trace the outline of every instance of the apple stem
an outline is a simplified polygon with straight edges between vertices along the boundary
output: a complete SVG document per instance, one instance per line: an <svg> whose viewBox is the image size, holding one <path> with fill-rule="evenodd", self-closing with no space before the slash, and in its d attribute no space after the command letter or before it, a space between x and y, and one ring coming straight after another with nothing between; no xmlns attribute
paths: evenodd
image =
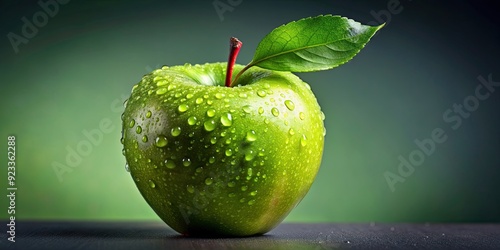
<svg viewBox="0 0 500 250"><path fill-rule="evenodd" d="M238 54L241 48L242 44L242 42L236 38L231 36L230 41L230 51L227 65L227 69L225 82L225 86L228 87L232 87L232 78L233 70L236 60Z"/></svg>

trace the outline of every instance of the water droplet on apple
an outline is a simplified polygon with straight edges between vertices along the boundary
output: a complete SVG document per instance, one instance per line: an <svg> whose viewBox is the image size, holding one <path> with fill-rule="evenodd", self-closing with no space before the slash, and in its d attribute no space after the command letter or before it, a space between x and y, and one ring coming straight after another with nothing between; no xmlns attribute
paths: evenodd
<svg viewBox="0 0 500 250"><path fill-rule="evenodd" d="M215 157L213 156L212 155L209 159L209 163L211 164L215 162Z"/></svg>
<svg viewBox="0 0 500 250"><path fill-rule="evenodd" d="M156 94L158 95L162 95L166 93L168 91L167 88L163 88L165 87L161 88L160 88L156 90Z"/></svg>
<svg viewBox="0 0 500 250"><path fill-rule="evenodd" d="M132 128L135 124L135 120L133 119L132 119L129 124L129 127Z"/></svg>
<svg viewBox="0 0 500 250"><path fill-rule="evenodd" d="M305 114L302 112L299 113L299 118L302 120L306 119L305 118Z"/></svg>
<svg viewBox="0 0 500 250"><path fill-rule="evenodd" d="M128 172L130 172L129 166L127 162L125 165L125 170Z"/></svg>
<svg viewBox="0 0 500 250"><path fill-rule="evenodd" d="M152 112L151 111L147 111L146 116L146 118L150 118L152 116Z"/></svg>
<svg viewBox="0 0 500 250"><path fill-rule="evenodd" d="M327 128L323 127L323 136L326 136L326 129Z"/></svg>
<svg viewBox="0 0 500 250"><path fill-rule="evenodd" d="M198 119L194 116L190 116L187 121L189 123L187 124L192 126L196 124L197 120Z"/></svg>
<svg viewBox="0 0 500 250"><path fill-rule="evenodd" d="M186 188L189 193L194 193L195 189L193 185L187 185Z"/></svg>
<svg viewBox="0 0 500 250"><path fill-rule="evenodd" d="M252 142L257 140L256 132L253 130L249 130L251 131L248 131L246 135L246 139L248 142Z"/></svg>
<svg viewBox="0 0 500 250"><path fill-rule="evenodd" d="M181 127L175 127L171 129L171 135L175 137L179 136L181 132Z"/></svg>
<svg viewBox="0 0 500 250"><path fill-rule="evenodd" d="M207 185L211 185L213 182L213 178L209 177L205 179L205 184Z"/></svg>
<svg viewBox="0 0 500 250"><path fill-rule="evenodd" d="M123 103L124 108L126 108L128 103L128 99L126 99ZM132 92L134 89L133 87ZM135 84L134 87L136 86Z"/></svg>
<svg viewBox="0 0 500 250"><path fill-rule="evenodd" d="M293 136L295 133L294 129L292 128L289 129L289 134Z"/></svg>
<svg viewBox="0 0 500 250"><path fill-rule="evenodd" d="M246 161L250 161L254 159L255 155L255 152L253 150L249 150L245 155L245 159Z"/></svg>
<svg viewBox="0 0 500 250"><path fill-rule="evenodd" d="M251 205L255 204L255 200L249 200L251 201L247 201L249 202L246 204Z"/></svg>
<svg viewBox="0 0 500 250"><path fill-rule="evenodd" d="M192 93L188 93L185 97L187 99L191 99L194 95Z"/></svg>
<svg viewBox="0 0 500 250"><path fill-rule="evenodd" d="M250 105L246 105L242 107L242 110L246 113L251 113L251 106Z"/></svg>
<svg viewBox="0 0 500 250"><path fill-rule="evenodd" d="M239 96L241 98L247 98L247 94L245 93L239 93L238 97Z"/></svg>
<svg viewBox="0 0 500 250"><path fill-rule="evenodd" d="M253 175L253 171L252 168L248 168L247 173L248 176L252 176Z"/></svg>
<svg viewBox="0 0 500 250"><path fill-rule="evenodd" d="M212 105L213 103L213 101L211 100L207 100L206 102L208 105Z"/></svg>
<svg viewBox="0 0 500 250"><path fill-rule="evenodd" d="M248 188L248 186L242 186L241 189L241 191L246 191Z"/></svg>
<svg viewBox="0 0 500 250"><path fill-rule="evenodd" d="M211 138L210 141L211 144L216 144L217 140L217 136L216 138L215 136Z"/></svg>
<svg viewBox="0 0 500 250"><path fill-rule="evenodd" d="M155 146L158 147L162 148L163 147L167 146L168 142L167 138L165 136L162 135L158 136L155 140Z"/></svg>
<svg viewBox="0 0 500 250"><path fill-rule="evenodd" d="M168 84L168 81L164 80L159 80L161 81L157 81L156 84L159 88L160 87Z"/></svg>
<svg viewBox="0 0 500 250"><path fill-rule="evenodd" d="M221 116L220 120L223 126L228 127L232 125L232 117L230 113L226 113Z"/></svg>
<svg viewBox="0 0 500 250"><path fill-rule="evenodd" d="M215 109L208 109L206 113L208 117L213 117L214 116L216 112Z"/></svg>
<svg viewBox="0 0 500 250"><path fill-rule="evenodd" d="M220 93L216 93L215 96L217 99L221 99L226 95L221 93Z"/></svg>
<svg viewBox="0 0 500 250"><path fill-rule="evenodd" d="M286 170L283 170L282 174L285 175L286 175Z"/></svg>
<svg viewBox="0 0 500 250"><path fill-rule="evenodd" d="M182 113L187 111L189 108L190 107L186 104L182 104L178 106L178 111Z"/></svg>
<svg viewBox="0 0 500 250"><path fill-rule="evenodd" d="M191 164L191 160L188 158L183 158L182 161L183 166L186 167L190 166Z"/></svg>
<svg viewBox="0 0 500 250"><path fill-rule="evenodd" d="M240 202L241 203L245 202L245 198L242 198L239 200Z"/></svg>
<svg viewBox="0 0 500 250"><path fill-rule="evenodd" d="M230 148L229 148L225 150L225 155L227 156L231 156L233 154L233 150Z"/></svg>
<svg viewBox="0 0 500 250"><path fill-rule="evenodd" d="M165 166L170 169L174 169L176 166L174 161L172 160L165 160Z"/></svg>
<svg viewBox="0 0 500 250"><path fill-rule="evenodd" d="M136 133L139 134L142 132L142 127L141 126L137 126L136 129Z"/></svg>
<svg viewBox="0 0 500 250"><path fill-rule="evenodd" d="M200 104L203 103L204 99L200 97L196 99L195 102L196 104Z"/></svg>
<svg viewBox="0 0 500 250"><path fill-rule="evenodd" d="M295 108L295 103L294 105L293 101L289 100L287 100L284 102L286 107L291 111L293 111Z"/></svg>
<svg viewBox="0 0 500 250"><path fill-rule="evenodd" d="M256 196L257 195L257 191L252 191L251 193L250 191L250 196Z"/></svg>
<svg viewBox="0 0 500 250"><path fill-rule="evenodd" d="M177 86L173 84L172 84L168 86L167 89L169 91L170 91L176 88Z"/></svg>
<svg viewBox="0 0 500 250"><path fill-rule="evenodd" d="M258 90L257 93L258 96L261 97L265 97L266 95L266 91L264 90Z"/></svg>
<svg viewBox="0 0 500 250"><path fill-rule="evenodd" d="M227 186L230 187L234 187L236 185L234 181L231 181L227 183Z"/></svg>
<svg viewBox="0 0 500 250"><path fill-rule="evenodd" d="M215 121L213 119L209 119L204 122L204 129L208 132L213 131L216 127Z"/></svg>
<svg viewBox="0 0 500 250"><path fill-rule="evenodd" d="M146 143L148 140L147 134L146 136L145 134L142 138L142 142Z"/></svg>
<svg viewBox="0 0 500 250"><path fill-rule="evenodd" d="M264 111L263 107L259 107L258 109L258 113L261 114L265 113L264 112Z"/></svg>
<svg viewBox="0 0 500 250"><path fill-rule="evenodd" d="M300 142L301 146L306 146L307 144L307 138L305 134L303 134L301 139Z"/></svg>
<svg viewBox="0 0 500 250"><path fill-rule="evenodd" d="M229 193L228 196L229 197L231 198L237 196L233 193Z"/></svg>
<svg viewBox="0 0 500 250"><path fill-rule="evenodd" d="M149 180L149 184L151 188L155 188L156 186L156 184L151 180Z"/></svg>
<svg viewBox="0 0 500 250"><path fill-rule="evenodd" d="M271 114L272 112L273 116L277 117L279 114L279 110L275 107L271 109Z"/></svg>

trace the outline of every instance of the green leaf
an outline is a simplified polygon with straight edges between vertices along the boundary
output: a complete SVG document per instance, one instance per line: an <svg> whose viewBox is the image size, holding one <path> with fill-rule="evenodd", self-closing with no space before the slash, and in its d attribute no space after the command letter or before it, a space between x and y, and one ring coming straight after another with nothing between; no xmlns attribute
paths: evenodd
<svg viewBox="0 0 500 250"><path fill-rule="evenodd" d="M265 37L259 44L252 60L247 66L257 66L268 69L280 71L305 72L324 70L330 69L345 63L354 57L365 45L370 39L384 24L377 26L368 26L344 17L328 15L323 16L311 17L288 23L275 29Z"/></svg>

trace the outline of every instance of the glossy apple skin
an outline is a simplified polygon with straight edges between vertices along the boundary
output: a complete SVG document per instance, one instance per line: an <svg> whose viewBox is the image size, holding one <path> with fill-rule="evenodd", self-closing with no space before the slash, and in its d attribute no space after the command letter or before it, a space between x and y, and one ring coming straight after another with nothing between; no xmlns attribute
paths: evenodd
<svg viewBox="0 0 500 250"><path fill-rule="evenodd" d="M307 193L319 169L323 150L325 129L323 124L324 116L316 99L309 86L292 73L272 71L253 67L243 74L234 87L230 88L224 86L226 63L211 63L213 64L164 67L144 76L141 82L134 86L122 117L124 154L133 179L143 197L163 221L179 233L187 235L205 235L246 236L266 233L279 224ZM235 65L235 74L242 69L242 65Z"/></svg>

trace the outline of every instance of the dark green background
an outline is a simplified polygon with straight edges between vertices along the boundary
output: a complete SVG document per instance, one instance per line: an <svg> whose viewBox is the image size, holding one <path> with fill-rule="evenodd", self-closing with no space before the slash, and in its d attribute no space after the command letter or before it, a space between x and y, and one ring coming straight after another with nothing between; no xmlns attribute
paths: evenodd
<svg viewBox="0 0 500 250"><path fill-rule="evenodd" d="M0 34L0 168L1 192L6 194L6 153L7 135L17 136L17 219L109 219L116 220L149 219L159 220L142 198L124 167L125 160L121 153L120 134L121 103L144 74L163 65L226 61L229 36L236 36L245 43L237 62L249 62L259 41L275 27L293 20L328 13L346 16L365 23L378 22L373 13L387 10L389 1L243 1L220 19L211 1L72 1L60 6L58 13L15 53L7 37L9 31L21 35L23 15L29 19L43 9L35 3L11 0L2 2ZM443 118L444 112L474 93L480 75L500 82L500 35L498 9L487 1L420 1L400 0L399 13L391 15L386 27L377 34L362 52L347 64L330 71L300 74L304 81L310 83L326 116L327 133L323 162L315 183L300 205L287 217L287 221L347 221L351 222L386 221L434 222L441 221L500 221L500 121L499 117L500 87L493 93L455 130ZM402 183L397 183L393 193L383 175L387 170L398 174L399 156L407 157L417 147L413 140L429 138L434 128L443 128L448 138ZM87 140L83 132L98 129L101 121L111 121L111 129L60 181L52 168L56 162L66 165L67 150ZM0 218L7 218L7 202L3 194L0 205Z"/></svg>

